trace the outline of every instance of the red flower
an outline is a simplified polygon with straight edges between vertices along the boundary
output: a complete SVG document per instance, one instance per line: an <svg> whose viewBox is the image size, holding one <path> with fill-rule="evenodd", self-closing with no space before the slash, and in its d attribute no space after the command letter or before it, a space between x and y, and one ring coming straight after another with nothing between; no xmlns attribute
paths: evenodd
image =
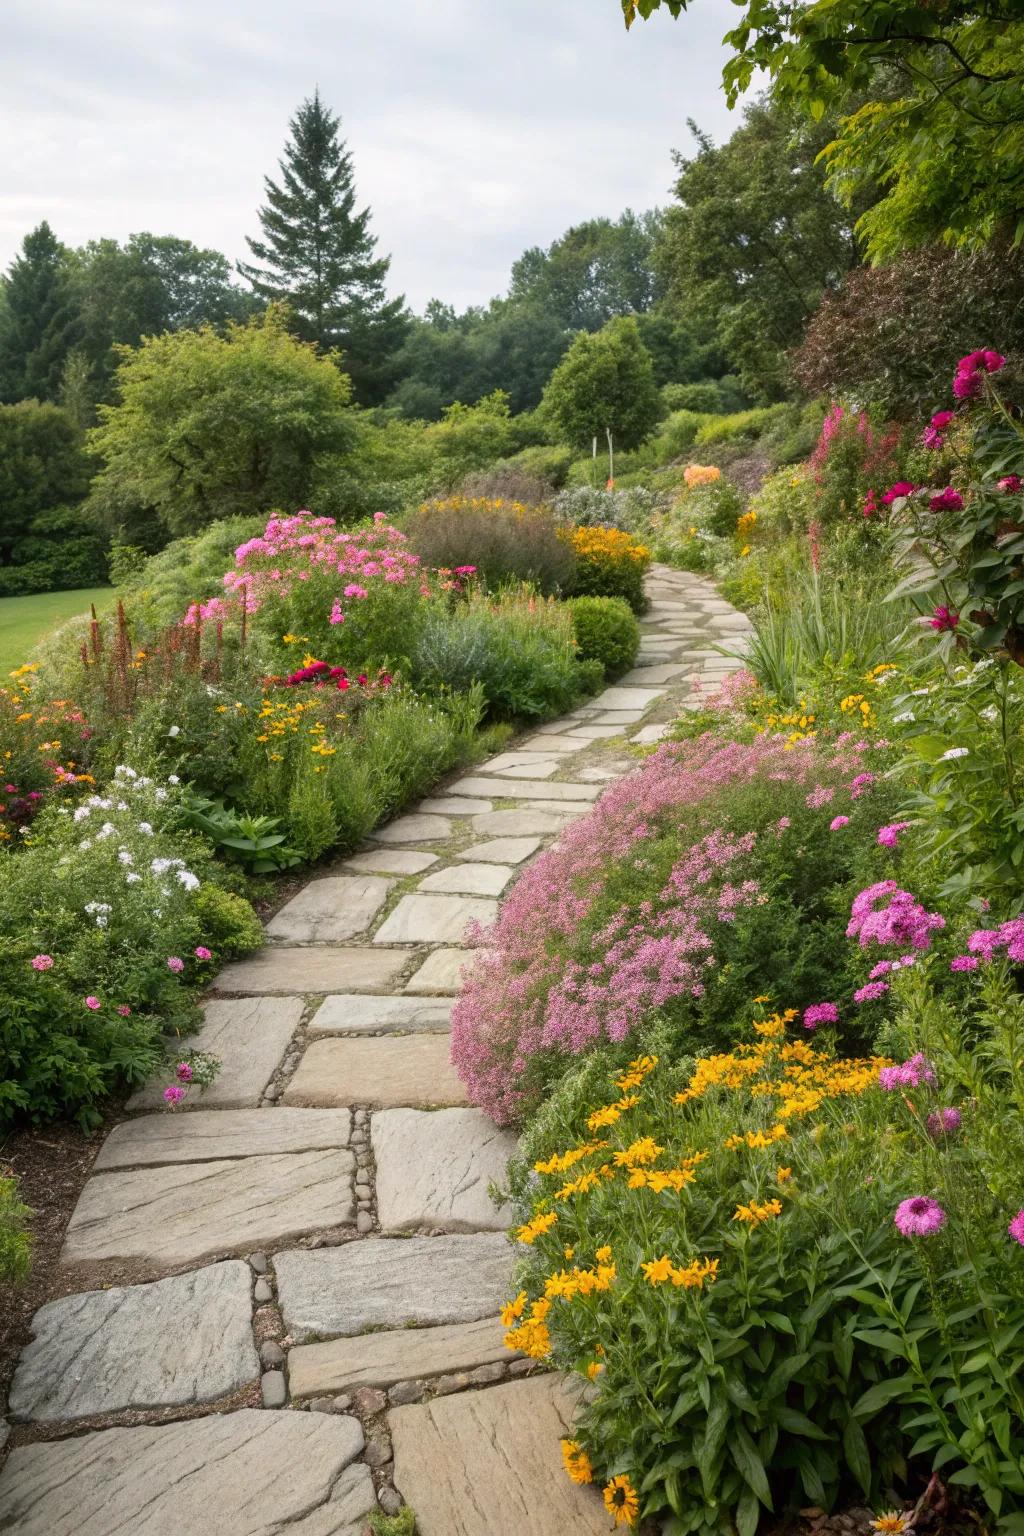
<svg viewBox="0 0 1024 1536"><path fill-rule="evenodd" d="M883 504L890 507L896 499L910 495L916 490L916 486L911 482L907 481L898 481L892 485L882 498Z"/></svg>
<svg viewBox="0 0 1024 1536"><path fill-rule="evenodd" d="M960 622L960 614L952 612L947 606L939 606L934 611L934 615L928 622L935 631L954 631Z"/></svg>
<svg viewBox="0 0 1024 1536"><path fill-rule="evenodd" d="M951 487L947 487L942 491L932 496L929 502L930 509L937 512L946 510L953 511L962 510L964 503L962 495Z"/></svg>

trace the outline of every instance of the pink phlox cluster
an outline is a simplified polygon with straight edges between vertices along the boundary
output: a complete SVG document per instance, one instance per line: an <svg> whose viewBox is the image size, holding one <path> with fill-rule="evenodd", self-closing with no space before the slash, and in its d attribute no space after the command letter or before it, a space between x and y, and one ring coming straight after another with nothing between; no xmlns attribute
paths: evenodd
<svg viewBox="0 0 1024 1536"><path fill-rule="evenodd" d="M946 1224L947 1216L940 1204L930 1197L917 1196L901 1202L894 1214L894 1224L903 1236L929 1236L940 1230Z"/></svg>
<svg viewBox="0 0 1024 1536"><path fill-rule="evenodd" d="M902 1088L933 1087L937 1086L937 1077L933 1066L923 1054L918 1052L902 1064L879 1068L879 1086L886 1091L892 1091Z"/></svg>
<svg viewBox="0 0 1024 1536"><path fill-rule="evenodd" d="M857 937L862 949L873 943L885 946L897 946L923 950L929 947L933 931L945 929L945 920L940 914L930 913L908 892L901 889L895 881L887 880L872 885L859 893L852 903L851 919L846 932L848 937ZM887 905L879 907L879 903L888 897Z"/></svg>
<svg viewBox="0 0 1024 1536"><path fill-rule="evenodd" d="M971 954L980 956L984 961L991 961L1000 950L1005 950L1007 957L1017 963L1024 962L1024 918L1016 918L1002 924L999 928L990 930L980 929L969 935L967 947ZM967 965L957 965L956 969L968 969Z"/></svg>
<svg viewBox="0 0 1024 1536"><path fill-rule="evenodd" d="M529 867L503 904L495 925L472 935L481 951L453 1011L452 1059L474 1102L500 1123L513 1122L530 1096L532 1063L541 1051L577 1054L604 1040L623 1040L656 1008L678 997L700 997L718 961L716 947L739 912L765 899L747 864L757 836L699 822L701 810L725 788L774 779L806 795L824 781L848 782L859 761L853 751L787 750L784 740L761 736L751 743L727 742L709 732L693 742L664 744L635 772L607 789L591 814L565 829L558 842ZM608 874L623 867L641 872L650 865L650 840L679 824L694 827L691 840L651 896L630 906L611 905L593 936L588 932L594 908L605 903Z"/></svg>

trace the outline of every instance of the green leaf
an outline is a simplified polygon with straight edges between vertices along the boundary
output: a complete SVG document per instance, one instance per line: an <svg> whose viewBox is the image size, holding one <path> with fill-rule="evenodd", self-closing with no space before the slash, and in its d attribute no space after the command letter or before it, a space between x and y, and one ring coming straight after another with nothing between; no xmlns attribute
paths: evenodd
<svg viewBox="0 0 1024 1536"><path fill-rule="evenodd" d="M853 1407L853 1413L858 1419L870 1417L896 1398L902 1395L913 1383L912 1378L905 1375L886 1379L876 1384L863 1393Z"/></svg>
<svg viewBox="0 0 1024 1536"><path fill-rule="evenodd" d="M768 1480L762 1461L750 1436L742 1425L736 1424L731 1445L733 1461L744 1480L763 1505L770 1510L773 1508Z"/></svg>
<svg viewBox="0 0 1024 1536"><path fill-rule="evenodd" d="M871 1488L871 1460L867 1441L862 1426L852 1414L847 1420L843 1435L843 1448L848 1466L860 1485L865 1497L869 1496Z"/></svg>
<svg viewBox="0 0 1024 1536"><path fill-rule="evenodd" d="M735 1522L739 1536L755 1536L760 1518L760 1502L756 1496L750 1488L746 1488L741 1495L735 1511Z"/></svg>
<svg viewBox="0 0 1024 1536"><path fill-rule="evenodd" d="M707 1417L702 1445L697 1457L697 1466L701 1476L705 1498L710 1501L716 1496L720 1457L730 1419L728 1403L724 1396L716 1395Z"/></svg>

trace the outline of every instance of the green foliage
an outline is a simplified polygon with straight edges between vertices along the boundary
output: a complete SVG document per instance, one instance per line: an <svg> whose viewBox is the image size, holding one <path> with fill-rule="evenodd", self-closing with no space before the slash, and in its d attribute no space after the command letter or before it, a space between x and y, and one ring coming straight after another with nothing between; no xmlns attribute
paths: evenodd
<svg viewBox="0 0 1024 1536"><path fill-rule="evenodd" d="M376 239L369 231L370 209L356 210L353 158L338 134L339 119L326 108L318 93L302 102L290 123L291 136L281 161L282 184L265 179L266 204L259 211L264 238L247 240L256 263L239 266L262 299L287 303L301 336L323 351L340 349L361 403L381 402L398 375L393 356L404 340L408 319L402 298L389 301L384 290L391 258L375 255Z"/></svg>
<svg viewBox="0 0 1024 1536"><path fill-rule="evenodd" d="M708 379L691 383L670 383L663 386L661 392L662 401L669 412L684 410L701 414L728 414L743 410L745 403L738 381L730 376L717 379Z"/></svg>
<svg viewBox="0 0 1024 1536"><path fill-rule="evenodd" d="M650 564L650 550L625 532L615 528L596 527L568 529L565 536L575 555L575 566L568 589L571 596L615 597L624 599L635 614L643 613L645 608L644 576Z"/></svg>
<svg viewBox="0 0 1024 1536"><path fill-rule="evenodd" d="M745 108L744 121L725 144L717 147L691 123L698 149L692 158L677 154L677 204L668 211L658 259L671 296L711 329L745 395L756 401L780 399L788 389L787 351L798 341L824 293L857 258L848 217L825 185L824 171L816 159L831 135L825 124L805 128L790 113L761 99Z"/></svg>
<svg viewBox="0 0 1024 1536"><path fill-rule="evenodd" d="M18 1181L0 1165L0 1280L12 1286L27 1276L31 1264L31 1239L27 1230L32 1211L20 1200Z"/></svg>
<svg viewBox="0 0 1024 1536"><path fill-rule="evenodd" d="M347 413L348 381L332 362L288 334L282 312L272 309L247 325L230 325L223 336L208 328L146 338L138 349L121 349L117 372L118 404L100 407L101 424L89 434L90 448L104 461L89 500L116 524L126 508L151 507L170 534L194 533L218 518L262 514L274 508L306 505L326 457L345 453L353 438Z"/></svg>
<svg viewBox="0 0 1024 1536"><path fill-rule="evenodd" d="M522 449L508 462L520 468L527 474L545 480L554 491L562 488L565 484L572 457L572 450L566 446L537 445Z"/></svg>
<svg viewBox="0 0 1024 1536"><path fill-rule="evenodd" d="M536 247L528 249L513 265L509 292L512 302L533 304L554 315L565 332L598 332L615 317L641 314L650 309L658 293L653 258L662 218L658 211L636 215L628 208L616 222L601 217L570 228L545 251Z"/></svg>
<svg viewBox="0 0 1024 1536"><path fill-rule="evenodd" d="M404 1505L397 1515L387 1516L379 1510L370 1511L369 1521L373 1536L415 1536L416 1524L414 1512L410 1506Z"/></svg>
<svg viewBox="0 0 1024 1536"><path fill-rule="evenodd" d="M619 598L595 597L576 597L569 602L578 655L581 660L593 660L600 663L607 681L619 677L633 666L640 644L640 628L628 604Z"/></svg>
<svg viewBox="0 0 1024 1536"><path fill-rule="evenodd" d="M831 183L850 203L866 195L872 203L857 225L873 261L890 258L906 247L940 241L979 248L1002 227L1019 237L1024 130L1020 85L1024 74L1024 26L1012 5L986 8L961 0L936 8L910 0L894 0L882 14L874 0L815 0L801 7L799 27L793 27L789 0L750 0L725 42L733 49L722 74L731 106L749 88L756 71L767 70L775 97L818 123L828 110L842 114L826 155ZM664 3L675 17L687 8L687 0L620 0L628 26L638 13L647 18Z"/></svg>
<svg viewBox="0 0 1024 1536"><path fill-rule="evenodd" d="M0 401L14 402L32 397L41 401L57 401L65 360L76 338L78 324L65 249L60 245L46 220L25 236L20 253L15 258L3 282L0 310ZM52 500L65 500L67 493L63 487Z"/></svg>
<svg viewBox="0 0 1024 1536"><path fill-rule="evenodd" d="M0 596L84 588L104 583L107 577L106 535L92 514L80 506L58 506L33 516L22 536L13 541L9 550L11 565L0 568Z"/></svg>
<svg viewBox="0 0 1024 1536"><path fill-rule="evenodd" d="M429 617L420 636L414 659L414 676L418 687L468 690L475 681L481 686L491 717L537 719L562 713L584 689L584 679L576 662L573 624L567 605L533 596L529 591L509 589L492 598L475 592L447 613L436 609Z"/></svg>
<svg viewBox="0 0 1024 1536"><path fill-rule="evenodd" d="M508 397L501 389L471 406L456 402L444 408L441 422L427 428L424 435L433 459L438 482L446 489L454 487L468 473L485 467L506 456L514 447L514 431L510 416Z"/></svg>
<svg viewBox="0 0 1024 1536"><path fill-rule="evenodd" d="M544 394L544 408L565 441L581 447L588 446L595 435L603 445L607 428L612 432L616 445L627 450L644 441L655 427L661 413L651 358L641 340L635 317L622 317L611 321L598 334L579 333L551 377Z"/></svg>
<svg viewBox="0 0 1024 1536"><path fill-rule="evenodd" d="M235 548L262 531L264 518L236 517L213 521L199 533L174 539L158 554L140 559L138 551L121 560L120 571L111 563L111 577L116 580L134 616L142 619L148 628L157 629L180 621L191 605L223 593L223 573L232 565Z"/></svg>
<svg viewBox="0 0 1024 1536"><path fill-rule="evenodd" d="M426 503L406 522L410 545L428 567L452 570L472 565L479 579L492 591L509 582L528 582L547 596L569 585L575 564L571 547L559 535L558 524L549 509L484 496L455 496Z"/></svg>
<svg viewBox="0 0 1024 1536"><path fill-rule="evenodd" d="M250 902L238 893L208 881L200 886L194 897L194 909L203 931L207 945L222 959L251 952L260 948L264 941L262 925Z"/></svg>
<svg viewBox="0 0 1024 1536"><path fill-rule="evenodd" d="M14 405L0 405L0 566L16 564L15 549L39 516L81 498L88 487L89 462L82 450L80 438L66 412L54 405L25 399Z"/></svg>
<svg viewBox="0 0 1024 1536"><path fill-rule="evenodd" d="M783 418L786 411L784 405L751 409L717 417L700 425L694 439L696 447L707 447L745 437L757 439Z"/></svg>
<svg viewBox="0 0 1024 1536"><path fill-rule="evenodd" d="M236 862L255 875L277 873L296 866L302 862L301 854L285 845L285 834L279 830L280 818L268 815L258 816L227 808L222 803L186 792L183 801L186 824L200 832L228 859Z"/></svg>

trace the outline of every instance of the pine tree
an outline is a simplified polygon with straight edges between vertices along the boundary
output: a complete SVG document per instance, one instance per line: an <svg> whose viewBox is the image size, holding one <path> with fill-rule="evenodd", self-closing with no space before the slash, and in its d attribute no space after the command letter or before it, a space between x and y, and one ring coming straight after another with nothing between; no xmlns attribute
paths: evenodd
<svg viewBox="0 0 1024 1536"><path fill-rule="evenodd" d="M77 339L78 321L77 306L65 263L65 252L45 220L24 238L21 253L15 258L3 283L3 304L0 310L0 401L14 402L27 397L51 401L58 399L65 358Z"/></svg>
<svg viewBox="0 0 1024 1536"><path fill-rule="evenodd" d="M286 301L298 333L323 349L340 348L358 398L364 403L378 403L388 391L398 372L393 358L404 340L409 321L403 297L388 301L384 286L391 258L376 256L368 208L356 211L352 156L338 135L339 119L324 106L318 92L302 103L289 125L291 135L280 163L281 183L265 178L266 202L259 212L264 238L246 241L258 264L239 264L239 270L263 299Z"/></svg>

